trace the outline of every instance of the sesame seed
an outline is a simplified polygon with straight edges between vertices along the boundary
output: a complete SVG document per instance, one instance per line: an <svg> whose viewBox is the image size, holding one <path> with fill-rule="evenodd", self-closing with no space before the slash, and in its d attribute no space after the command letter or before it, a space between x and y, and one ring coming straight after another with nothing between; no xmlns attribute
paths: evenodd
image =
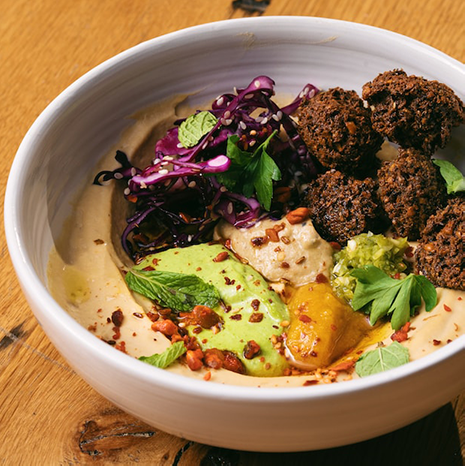
<svg viewBox="0 0 465 466"><path fill-rule="evenodd" d="M196 186L196 182L194 181L192 181L188 183L188 187L190 188L194 188Z"/></svg>
<svg viewBox="0 0 465 466"><path fill-rule="evenodd" d="M148 188L147 187L147 186L145 182L141 181L141 184L140 185L142 189Z"/></svg>
<svg viewBox="0 0 465 466"><path fill-rule="evenodd" d="M115 173L114 174L114 178L117 179L122 179L123 177L123 175L121 173L117 172Z"/></svg>
<svg viewBox="0 0 465 466"><path fill-rule="evenodd" d="M222 96L218 98L216 102L217 105L219 106L223 105L224 101L224 99Z"/></svg>
<svg viewBox="0 0 465 466"><path fill-rule="evenodd" d="M164 160L168 161L172 161L173 159L173 157L171 156L166 156L165 155Z"/></svg>
<svg viewBox="0 0 465 466"><path fill-rule="evenodd" d="M254 95L252 94L246 94L244 97L245 101L246 100L252 99Z"/></svg>
<svg viewBox="0 0 465 466"><path fill-rule="evenodd" d="M130 172L131 174L131 176L135 176L137 172L135 168L133 167L132 167Z"/></svg>
<svg viewBox="0 0 465 466"><path fill-rule="evenodd" d="M242 130L246 130L247 126L245 123L246 122L241 121L240 120L239 125Z"/></svg>
<svg viewBox="0 0 465 466"><path fill-rule="evenodd" d="M183 148L183 145L180 143L178 143L177 146L177 148Z"/></svg>
<svg viewBox="0 0 465 466"><path fill-rule="evenodd" d="M227 119L231 116L231 112L228 110L226 110L223 115L223 118Z"/></svg>
<svg viewBox="0 0 465 466"><path fill-rule="evenodd" d="M126 195L126 196L130 194L130 192L131 192L129 188L126 188L124 191L124 195Z"/></svg>
<svg viewBox="0 0 465 466"><path fill-rule="evenodd" d="M269 118L265 117L261 120L261 124L265 125L268 121L268 119Z"/></svg>
<svg viewBox="0 0 465 466"><path fill-rule="evenodd" d="M221 186L220 188L220 192L224 192L223 193L227 191L227 188L225 186Z"/></svg>
<svg viewBox="0 0 465 466"><path fill-rule="evenodd" d="M252 140L249 144L250 147L254 146L256 144L256 140Z"/></svg>
<svg viewBox="0 0 465 466"><path fill-rule="evenodd" d="M314 89L312 89L309 93L308 97L312 98L313 97L314 97L316 93Z"/></svg>
<svg viewBox="0 0 465 466"><path fill-rule="evenodd" d="M166 169L162 169L157 172L161 175L165 175L168 174L168 170Z"/></svg>
<svg viewBox="0 0 465 466"><path fill-rule="evenodd" d="M286 320L283 320L280 324L281 327L286 327L290 325L290 322Z"/></svg>
<svg viewBox="0 0 465 466"><path fill-rule="evenodd" d="M259 80L255 80L254 82L254 86L257 88L260 88L260 84L261 85Z"/></svg>
<svg viewBox="0 0 465 466"><path fill-rule="evenodd" d="M230 214L232 214L233 210L233 205L232 203L228 203L227 209L227 213Z"/></svg>

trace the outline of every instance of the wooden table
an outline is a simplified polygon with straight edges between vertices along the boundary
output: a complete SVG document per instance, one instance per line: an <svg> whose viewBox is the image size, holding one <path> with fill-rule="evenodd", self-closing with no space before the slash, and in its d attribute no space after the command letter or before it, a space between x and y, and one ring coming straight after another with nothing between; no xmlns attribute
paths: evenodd
<svg viewBox="0 0 465 466"><path fill-rule="evenodd" d="M424 419L391 434L359 444L330 450L292 454L271 454L238 452L199 445L158 431L119 410L99 395L77 376L57 352L39 327L23 297L11 265L2 231L1 265L0 362L0 464L11 465L98 464L124 464L211 465L312 464L319 465L358 464L461 465L465 456L464 395ZM1 195L3 199L8 170L20 142L30 125L51 100L76 79L102 61L142 41L186 27L213 21L260 14L234 7L232 0L34 0L0 0L0 145L2 153ZM410 36L435 47L461 61L465 60L464 37L464 3L457 0L383 0L273 0L261 4L265 15L296 15L317 16L348 20L381 27Z"/></svg>

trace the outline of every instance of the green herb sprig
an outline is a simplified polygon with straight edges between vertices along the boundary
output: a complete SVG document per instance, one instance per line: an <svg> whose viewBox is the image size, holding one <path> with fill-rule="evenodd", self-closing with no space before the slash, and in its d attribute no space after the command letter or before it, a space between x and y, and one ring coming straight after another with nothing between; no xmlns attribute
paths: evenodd
<svg viewBox="0 0 465 466"><path fill-rule="evenodd" d="M217 180L225 186L228 190L240 193L249 198L255 193L259 202L265 210L270 210L273 193L273 181L279 181L281 178L281 171L273 159L267 152L268 146L272 138L276 135L277 131L274 131L253 153L241 150L238 146L239 137L236 134L229 137L227 143L227 157L231 160L231 164L229 168L226 172L214 174Z"/></svg>
<svg viewBox="0 0 465 466"><path fill-rule="evenodd" d="M381 346L374 350L365 353L359 358L355 365L355 372L361 377L363 377L385 371L400 366L409 362L409 350L397 342L394 342L388 346Z"/></svg>
<svg viewBox="0 0 465 466"><path fill-rule="evenodd" d="M400 329L411 317L424 300L427 313L434 308L437 302L437 293L433 284L425 276L411 274L402 280L393 279L375 266L368 265L363 268L353 270L350 274L357 279L352 305L354 310L364 310L370 314L370 322L373 326L381 317L388 315L391 319L391 325L394 330Z"/></svg>
<svg viewBox="0 0 465 466"><path fill-rule="evenodd" d="M452 163L445 160L433 159L433 163L439 167L442 176L446 182L447 192L448 194L452 194L461 191L465 191L465 178L463 175Z"/></svg>
<svg viewBox="0 0 465 466"><path fill-rule="evenodd" d="M130 289L146 297L155 301L162 306L177 311L189 312L197 305L203 305L213 308L219 303L220 297L218 290L212 285L205 282L200 278L194 275L171 272L167 272L152 270L142 270L134 267L126 274L125 279Z"/></svg>
<svg viewBox="0 0 465 466"><path fill-rule="evenodd" d="M189 148L193 147L199 143L201 139L213 129L218 121L214 115L208 111L201 111L190 116L180 124L178 131L178 138L181 144L185 148Z"/></svg>
<svg viewBox="0 0 465 466"><path fill-rule="evenodd" d="M156 367L163 369L167 367L186 352L186 348L183 341L179 341L174 343L170 346L162 353L157 353L150 356L142 356L138 358L140 361L145 362Z"/></svg>

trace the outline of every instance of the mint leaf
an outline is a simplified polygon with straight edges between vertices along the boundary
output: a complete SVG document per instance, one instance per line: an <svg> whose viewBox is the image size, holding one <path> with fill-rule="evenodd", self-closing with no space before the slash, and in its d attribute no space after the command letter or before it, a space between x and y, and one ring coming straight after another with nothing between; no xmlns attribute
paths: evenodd
<svg viewBox="0 0 465 466"><path fill-rule="evenodd" d="M394 330L400 329L405 323L409 321L410 317L421 304L422 299L425 303L425 311L430 312L437 303L437 293L435 288L426 277L412 274L401 280L393 279L375 266L368 265L363 268L355 269L350 274L357 279L352 305L354 310L366 310L370 315L370 322L373 326L379 319L387 315L391 317L391 325Z"/></svg>
<svg viewBox="0 0 465 466"><path fill-rule="evenodd" d="M363 377L385 371L400 366L409 362L409 351L398 342L394 342L386 347L382 346L376 349L363 354L358 360L355 365L355 372L361 377Z"/></svg>
<svg viewBox="0 0 465 466"><path fill-rule="evenodd" d="M198 113L197 113L190 116L180 124L178 131L178 138L181 144L185 148L189 148L194 146L200 142L201 138L210 132L214 128L218 121L214 115L208 111L203 111Z"/></svg>
<svg viewBox="0 0 465 466"><path fill-rule="evenodd" d="M253 153L241 150L237 145L239 138L237 135L233 135L228 138L227 145L227 157L232 161L229 169L225 172L215 174L216 179L229 190L242 194L248 198L252 197L255 193L259 202L265 210L270 210L273 193L273 181L277 181L281 179L281 173L279 168L273 159L266 151L271 140L278 131L274 131Z"/></svg>
<svg viewBox="0 0 465 466"><path fill-rule="evenodd" d="M140 361L145 362L156 367L163 369L167 367L186 352L186 348L183 341L178 341L173 344L169 347L162 353L158 354L157 353L147 357L146 356L142 356L138 358Z"/></svg>
<svg viewBox="0 0 465 466"><path fill-rule="evenodd" d="M212 308L216 306L220 300L220 296L216 288L212 285L205 282L200 278L194 275L190 275L173 272L166 272L151 270L143 270L133 267L126 275L125 279L130 289L146 297L155 301L164 307L177 311L190 311L197 305L204 305Z"/></svg>
<svg viewBox="0 0 465 466"><path fill-rule="evenodd" d="M465 191L465 178L459 170L450 162L445 160L433 159L433 163L439 167L442 176L446 182L447 189L447 193L450 194L455 193L461 191Z"/></svg>

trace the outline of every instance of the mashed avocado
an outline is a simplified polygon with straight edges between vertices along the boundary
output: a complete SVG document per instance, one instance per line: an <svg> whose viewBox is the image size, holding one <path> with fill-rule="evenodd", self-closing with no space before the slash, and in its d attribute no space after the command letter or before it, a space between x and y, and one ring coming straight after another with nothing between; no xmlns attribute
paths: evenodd
<svg viewBox="0 0 465 466"><path fill-rule="evenodd" d="M260 376L280 376L288 365L284 356L280 354L271 341L272 335L279 336L283 330L282 322L289 322L289 315L285 305L274 291L270 290L266 281L251 267L238 261L229 250L218 244L203 244L184 248L175 248L156 254L147 256L135 269L150 267L157 271L174 272L196 275L206 282L216 287L223 302L213 308L222 321L219 332L211 329L196 328L197 334L192 326L185 327L195 337L203 350L214 348L231 351L243 362L247 375ZM244 350L248 342L253 341L260 346L260 352L250 360L244 356Z"/></svg>
<svg viewBox="0 0 465 466"><path fill-rule="evenodd" d="M346 247L334 255L335 264L331 276L331 281L333 288L338 295L351 303L357 279L349 274L353 269L360 268L366 265L374 265L389 275L393 276L406 270L407 266L404 260L404 253L409 246L407 238L389 238L381 234L376 235L370 232L358 235L349 240Z"/></svg>

